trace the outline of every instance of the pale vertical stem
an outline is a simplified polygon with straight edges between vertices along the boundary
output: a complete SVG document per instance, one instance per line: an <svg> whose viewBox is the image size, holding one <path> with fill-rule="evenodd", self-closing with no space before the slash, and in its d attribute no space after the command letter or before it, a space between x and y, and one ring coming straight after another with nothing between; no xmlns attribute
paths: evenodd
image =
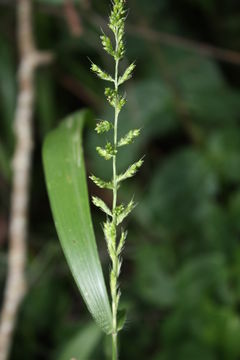
<svg viewBox="0 0 240 360"><path fill-rule="evenodd" d="M31 15L31 0L18 0L17 5L17 14L18 22L17 33L20 57L20 63L18 75L18 89L19 87L14 123L14 127L16 142L12 166L12 192L10 213L8 263L8 272L4 294L0 323L0 360L6 360L9 355L13 333L15 327L18 310L25 292L26 284L25 274L24 274L26 259L27 215L28 210L29 190L31 163L33 143L32 138L32 118L34 98L34 90L33 79L35 66L41 62L46 62L50 60L50 54L42 55L36 53L32 36Z"/></svg>

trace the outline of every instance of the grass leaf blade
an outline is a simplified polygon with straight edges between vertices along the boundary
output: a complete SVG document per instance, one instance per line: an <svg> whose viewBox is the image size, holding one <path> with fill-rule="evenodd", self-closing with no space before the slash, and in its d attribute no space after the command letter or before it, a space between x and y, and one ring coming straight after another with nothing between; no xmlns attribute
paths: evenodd
<svg viewBox="0 0 240 360"><path fill-rule="evenodd" d="M90 312L98 324L106 333L110 333L112 328L112 317L109 302L98 253L92 223L90 212L82 145L82 131L84 120L87 115L87 111L81 111L66 119L58 128L50 133L46 138L43 149L43 158L47 187L54 219L58 235L68 263L79 289Z"/></svg>

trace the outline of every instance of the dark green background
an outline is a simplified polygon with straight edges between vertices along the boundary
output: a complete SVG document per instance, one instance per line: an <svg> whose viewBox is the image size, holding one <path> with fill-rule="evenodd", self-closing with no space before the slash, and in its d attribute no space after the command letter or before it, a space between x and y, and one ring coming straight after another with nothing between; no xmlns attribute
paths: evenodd
<svg viewBox="0 0 240 360"><path fill-rule="evenodd" d="M196 51L186 49L181 41L160 37L162 32L240 52L240 5L238 0L129 0L126 65L136 59L137 67L134 78L126 86L128 103L120 121L121 132L141 126L142 134L135 144L123 151L118 167L122 169L145 154L145 165L135 179L125 183L119 195L123 201L134 197L139 204L127 224L129 231L121 279L122 301L130 309L126 329L121 334L121 359L182 360L240 360L240 125L240 64L233 64L231 53L227 61L220 61L215 50L212 57L204 57L198 44ZM51 50L55 55L55 63L37 71L36 81L35 132L35 145L32 174L27 272L29 283L29 290L22 307L15 335L11 360L56 360L72 338L81 332L91 320L74 283L62 253L53 224L44 182L41 158L41 148L44 136L67 115L83 107L90 107L98 118L104 116L111 120L111 110L105 103L103 92L104 84L90 73L88 57L111 72L113 65L110 58L102 51L99 40L100 26L104 27L110 7L108 0L92 0L88 10L80 0L73 3L82 32L76 36L78 26L70 25L64 0L43 0L34 2L34 31L38 48ZM12 0L0 1L0 284L2 290L6 274L7 235L11 178L10 163L14 145L12 129L16 96L16 72L18 60L15 30L15 15L16 5ZM99 176L111 174L110 164L96 156L95 148L100 140L94 133L94 120L87 125L85 136L87 170ZM109 263L101 230L102 215L92 208L96 234L102 259L107 275ZM108 347L103 338L92 352L91 360L107 359ZM111 203L111 195L89 184L89 192L102 196L107 203Z"/></svg>

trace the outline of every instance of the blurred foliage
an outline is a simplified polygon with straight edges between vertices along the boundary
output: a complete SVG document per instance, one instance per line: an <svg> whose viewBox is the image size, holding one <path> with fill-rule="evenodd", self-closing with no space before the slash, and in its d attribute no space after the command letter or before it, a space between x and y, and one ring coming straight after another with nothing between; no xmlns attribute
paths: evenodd
<svg viewBox="0 0 240 360"><path fill-rule="evenodd" d="M122 278L123 302L129 309L127 326L121 337L121 359L184 360L236 360L240 358L240 156L240 66L204 57L199 53L188 51L179 45L174 47L136 34L140 27L143 35L150 28L240 52L240 9L238 0L180 0L130 0L128 21L127 42L129 62L136 59L137 68L134 80L127 86L128 104L120 123L121 133L136 127L142 127L142 137L123 153L118 165L122 169L138 157L146 154L144 167L139 176L121 188L122 201L133 193L139 204L129 222L129 236L124 255L125 259ZM59 245L51 217L44 183L41 160L41 148L43 136L68 114L82 107L90 107L95 111L96 117L109 119L112 115L104 102L101 83L90 74L88 57L111 70L112 65L101 49L97 38L109 10L109 1L72 1L78 20L77 27L71 20L70 2L62 0L39 0L34 3L34 28L38 47L54 51L56 58L54 64L47 68L39 69L36 77L35 146L31 192L28 277L29 290L20 314L11 359L68 360L78 345L88 355L78 355L78 360L95 360L107 358L110 346L105 339L101 339L93 326L72 279ZM15 5L8 0L0 3L0 244L1 248L0 281L2 290L6 271L6 226L9 210L10 188L10 161L13 149L12 125L16 101L17 51L15 32ZM87 169L97 175L109 174L111 170L94 152L98 140L90 123L85 135ZM104 220L102 216L92 208L98 242L106 274L109 268L100 223ZM108 193L101 193L107 203L111 202ZM89 184L90 191L96 194L98 190Z"/></svg>

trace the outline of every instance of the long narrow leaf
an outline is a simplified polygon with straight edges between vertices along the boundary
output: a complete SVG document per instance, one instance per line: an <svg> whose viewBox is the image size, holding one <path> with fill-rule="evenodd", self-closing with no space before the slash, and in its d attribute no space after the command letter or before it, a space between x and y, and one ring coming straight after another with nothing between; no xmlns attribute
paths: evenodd
<svg viewBox="0 0 240 360"><path fill-rule="evenodd" d="M107 293L97 249L90 213L88 193L87 187L82 145L82 131L84 120L87 115L86 110L75 114L66 119L57 129L49 134L45 141L43 149L43 158L47 187L54 219L58 235L69 266L86 304L90 312L102 329L107 333L111 333L112 323L112 317Z"/></svg>

